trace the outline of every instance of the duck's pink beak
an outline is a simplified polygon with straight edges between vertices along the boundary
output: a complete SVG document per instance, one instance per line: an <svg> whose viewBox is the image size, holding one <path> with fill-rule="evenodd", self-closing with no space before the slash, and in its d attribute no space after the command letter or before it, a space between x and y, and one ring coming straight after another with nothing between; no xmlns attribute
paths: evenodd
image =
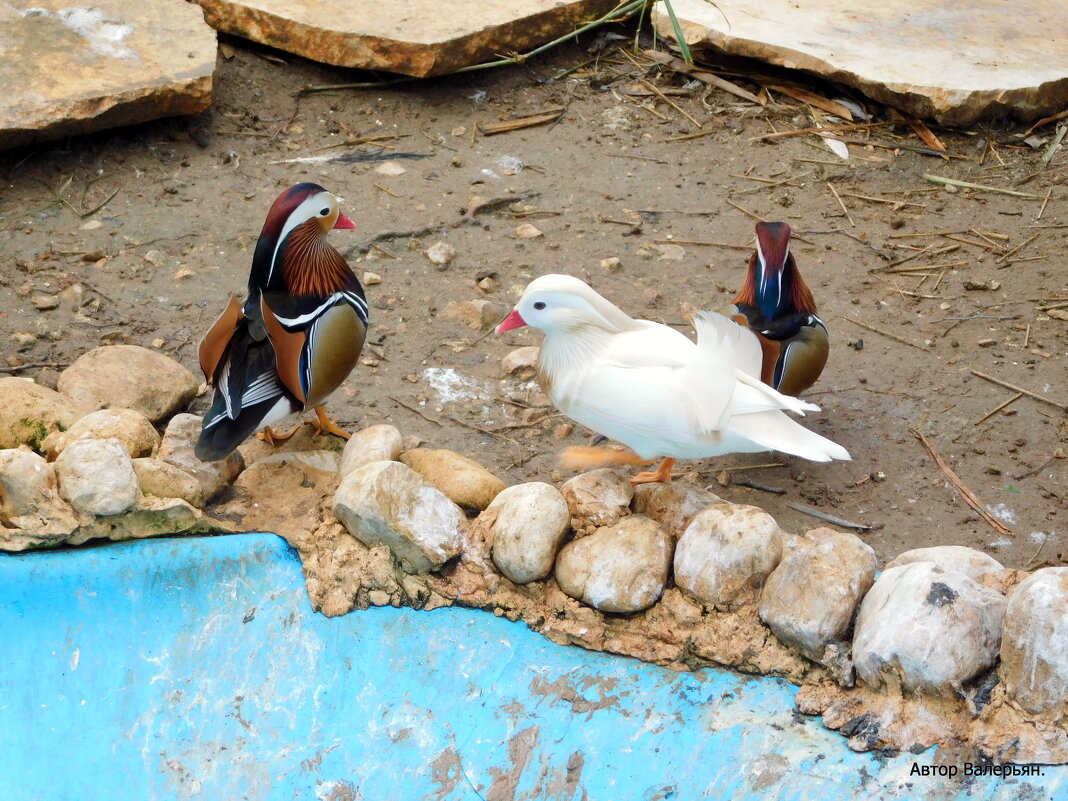
<svg viewBox="0 0 1068 801"><path fill-rule="evenodd" d="M514 309L495 329L495 333L500 334L513 329L525 326L527 324L520 314L517 309Z"/></svg>
<svg viewBox="0 0 1068 801"><path fill-rule="evenodd" d="M339 211L337 220L333 228L336 229L355 229L356 225L345 215Z"/></svg>

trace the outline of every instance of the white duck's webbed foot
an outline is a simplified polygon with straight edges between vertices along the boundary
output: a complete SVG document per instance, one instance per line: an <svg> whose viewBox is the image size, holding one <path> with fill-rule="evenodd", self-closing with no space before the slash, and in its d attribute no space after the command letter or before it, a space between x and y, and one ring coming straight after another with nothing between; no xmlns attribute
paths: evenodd
<svg viewBox="0 0 1068 801"><path fill-rule="evenodd" d="M640 473L629 479L630 483L635 486L646 483L669 483L671 479L671 471L676 460L673 458L665 458L658 467L656 471Z"/></svg>

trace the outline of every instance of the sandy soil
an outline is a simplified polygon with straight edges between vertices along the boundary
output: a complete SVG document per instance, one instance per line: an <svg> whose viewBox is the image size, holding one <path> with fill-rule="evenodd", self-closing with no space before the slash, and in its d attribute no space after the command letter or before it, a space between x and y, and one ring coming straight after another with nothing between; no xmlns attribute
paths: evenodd
<svg viewBox="0 0 1068 801"><path fill-rule="evenodd" d="M538 342L529 329L495 337L439 315L449 302L488 298L503 317L527 280L549 271L577 274L632 314L683 327L683 306L719 307L730 301L742 278L752 239L752 214L788 221L795 230L794 252L833 335L831 363L808 397L824 408L805 423L849 448L855 460L826 466L763 454L686 463L679 474L730 499L763 506L789 531L821 524L786 505L795 501L874 528L861 534L884 560L911 547L942 544L977 546L1015 568L1068 559L1068 420L1063 409L1025 397L980 421L1014 392L972 375L972 369L1068 404L1068 321L1047 316L1040 307L1068 296L1061 255L1068 239L1067 157L1062 152L1043 170L1038 150L1021 143L1018 128L938 133L956 158L948 161L911 150L859 145L845 162L813 136L754 142L756 136L813 125L808 108L777 92L764 108L701 86L665 100L624 95L643 77L665 91L686 81L607 50L594 63L593 37L518 67L382 88L296 96L306 86L369 79L235 43L233 57L219 60L215 108L201 118L166 121L0 155L0 348L8 365L52 363L18 371L49 385L63 365L100 343L128 342L159 348L196 371L196 342L232 292L243 292L255 239L271 201L288 184L312 179L341 195L359 230L331 235L359 275L372 270L382 281L367 287L374 314L364 361L329 406L350 429L387 421L431 444L472 455L510 481L562 479L554 460L564 446L589 442L588 430L568 431L533 385L501 377L500 359L514 347ZM921 431L963 481L1014 534L999 534L964 502L911 431ZM554 106L567 107L558 122L489 137L473 128ZM948 191L923 179L924 172L1031 193L1039 200L980 191ZM79 314L66 300L56 309L38 310L33 299L79 283L87 288ZM782 495L715 482L723 468L770 463L784 464L732 474L786 491ZM906 148L923 145L906 125L849 134ZM435 268L421 251L440 240L458 251L448 269ZM928 274L879 271L929 245L934 249L899 266L939 265ZM512 195L520 199L465 220L473 196L487 200ZM285 163L291 158L362 153L350 163ZM387 157L407 170L395 176L373 171ZM352 138L386 135L402 137L343 147ZM532 240L515 233L526 222L545 232ZM366 248L378 234L423 230L423 235L385 238ZM858 319L911 345L846 321ZM621 259L617 271L600 266L610 256ZM761 82L734 77L752 92ZM476 283L491 275L489 292Z"/></svg>

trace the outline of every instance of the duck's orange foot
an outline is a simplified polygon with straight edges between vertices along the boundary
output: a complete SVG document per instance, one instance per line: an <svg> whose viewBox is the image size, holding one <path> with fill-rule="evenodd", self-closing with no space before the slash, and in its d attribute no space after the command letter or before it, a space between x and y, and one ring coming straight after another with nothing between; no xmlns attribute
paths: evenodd
<svg viewBox="0 0 1068 801"><path fill-rule="evenodd" d="M272 429L271 426L266 426L256 435L260 440L264 441L273 446L290 438L301 428L301 424L297 424L285 432L278 432Z"/></svg>
<svg viewBox="0 0 1068 801"><path fill-rule="evenodd" d="M327 417L323 405L314 407L317 419L310 423L316 430L318 435L331 434L347 440L352 436Z"/></svg>
<svg viewBox="0 0 1068 801"><path fill-rule="evenodd" d="M671 470L676 460L673 458L665 458L654 472L643 472L636 475L629 479L632 485L637 485L647 483L668 483L671 479Z"/></svg>
<svg viewBox="0 0 1068 801"><path fill-rule="evenodd" d="M650 464L652 460L644 460L631 451L625 451L609 448L605 448L581 446L571 446L562 451L559 458L559 466L564 469L573 470L593 469L611 465L645 465Z"/></svg>

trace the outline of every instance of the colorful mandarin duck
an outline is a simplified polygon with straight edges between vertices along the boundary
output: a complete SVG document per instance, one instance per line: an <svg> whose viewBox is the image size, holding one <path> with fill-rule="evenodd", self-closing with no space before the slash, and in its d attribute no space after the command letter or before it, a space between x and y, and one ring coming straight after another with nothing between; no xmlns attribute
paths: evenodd
<svg viewBox="0 0 1068 801"><path fill-rule="evenodd" d="M802 278L789 247L792 229L784 222L756 224L756 251L750 259L745 281L728 312L732 319L756 333L763 353L761 380L785 395L796 396L815 383L827 362L829 347L828 330L817 313L812 294Z"/></svg>
<svg viewBox="0 0 1068 801"><path fill-rule="evenodd" d="M270 425L292 414L315 409L318 429L346 438L350 436L327 418L322 405L328 395L338 388L355 366L364 343L368 321L368 307L363 288L339 252L326 239L331 229L350 229L356 226L339 210L337 198L315 183L300 183L284 191L271 205L254 253L246 300L241 305L235 295L198 345L202 371L215 388L194 453L204 461L223 459L254 431L263 427L262 438L272 443L290 436L299 426L282 435L272 430Z"/></svg>
<svg viewBox="0 0 1068 801"><path fill-rule="evenodd" d="M781 451L815 461L851 458L843 447L795 423L782 412L819 411L817 406L780 393L760 380L761 348L755 334L714 312L700 312L692 319L697 332L697 344L678 331L656 322L632 319L576 277L548 274L529 283L515 309L495 329L499 333L530 324L544 333L537 369L542 388L563 413L600 434L629 446L635 454L594 448L567 448L561 462L571 468L611 464L644 464L656 457L665 457L658 469L631 478L633 484L668 480L675 459L709 457L735 452Z"/></svg>

